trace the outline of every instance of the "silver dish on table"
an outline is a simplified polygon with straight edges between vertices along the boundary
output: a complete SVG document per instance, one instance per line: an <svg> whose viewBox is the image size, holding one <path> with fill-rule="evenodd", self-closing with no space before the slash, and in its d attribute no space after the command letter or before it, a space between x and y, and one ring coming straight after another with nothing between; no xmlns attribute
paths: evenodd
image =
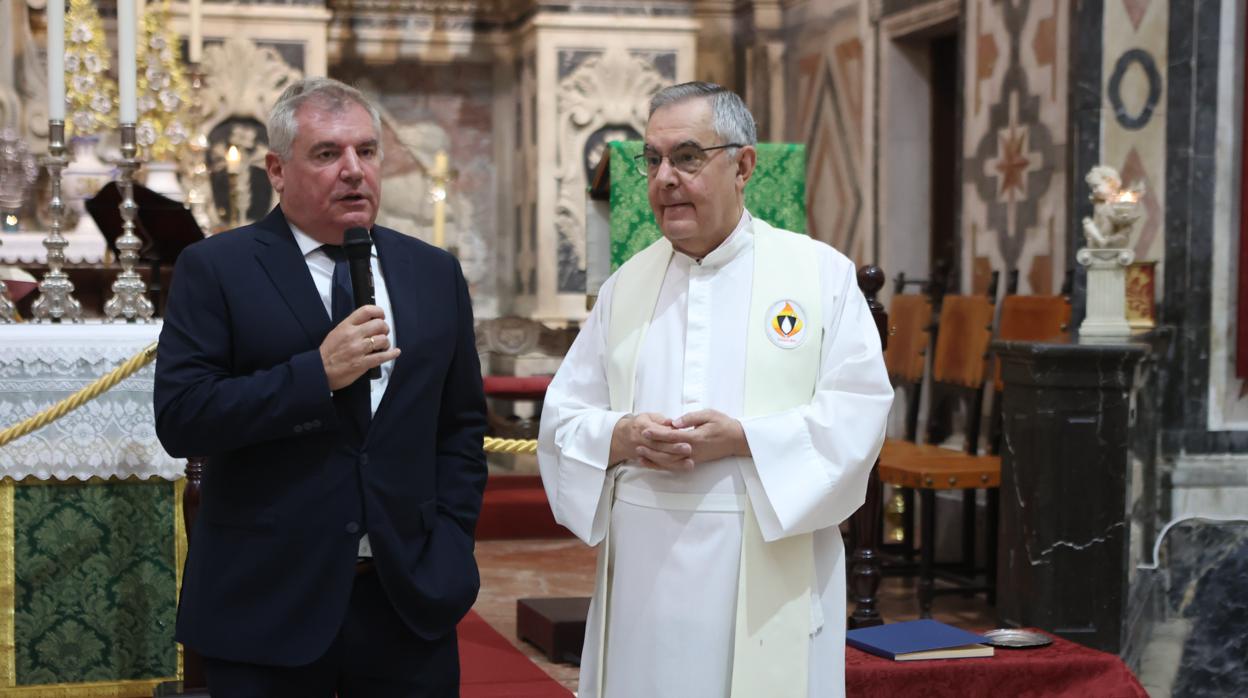
<svg viewBox="0 0 1248 698"><path fill-rule="evenodd" d="M1043 647L1052 643L1052 638L1041 633L1020 629L1000 628L981 633L986 639L985 644L997 647L1017 649Z"/></svg>

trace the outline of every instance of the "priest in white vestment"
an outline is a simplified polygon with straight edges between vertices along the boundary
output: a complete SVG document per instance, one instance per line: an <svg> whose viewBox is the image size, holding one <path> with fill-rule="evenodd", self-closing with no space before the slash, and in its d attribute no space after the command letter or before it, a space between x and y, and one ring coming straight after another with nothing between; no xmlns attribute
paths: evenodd
<svg viewBox="0 0 1248 698"><path fill-rule="evenodd" d="M882 443L892 396L875 324L857 284L854 263L825 244L771 227L745 210L743 192L756 161L754 120L738 96L713 84L689 83L664 89L653 98L640 167L648 175L649 199L664 237L628 262L604 284L593 310L546 393L537 456L555 518L588 544L600 545L597 582L581 658L580 698L828 698L843 695L847 565L839 526L864 500L868 475Z"/></svg>

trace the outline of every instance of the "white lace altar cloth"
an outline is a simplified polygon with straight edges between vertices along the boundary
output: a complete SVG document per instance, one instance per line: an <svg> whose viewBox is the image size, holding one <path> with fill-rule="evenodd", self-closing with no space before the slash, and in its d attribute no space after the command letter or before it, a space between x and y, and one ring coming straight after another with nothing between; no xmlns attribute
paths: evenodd
<svg viewBox="0 0 1248 698"><path fill-rule="evenodd" d="M154 361L95 399L42 428L0 448L0 477L66 480L117 477L178 479L184 475L185 460L173 458L163 450L155 434L152 400ZM106 324L98 321L75 325L21 324L0 326L0 429L6 429L50 407L102 377L157 339L161 324Z"/></svg>
<svg viewBox="0 0 1248 698"><path fill-rule="evenodd" d="M49 233L43 232L0 233L0 264L24 265L29 264L46 264L47 251L42 243ZM105 238L99 232L86 232L80 233L72 232L63 235L68 243L65 252L67 262L72 264L87 263L98 263L103 261L106 244Z"/></svg>

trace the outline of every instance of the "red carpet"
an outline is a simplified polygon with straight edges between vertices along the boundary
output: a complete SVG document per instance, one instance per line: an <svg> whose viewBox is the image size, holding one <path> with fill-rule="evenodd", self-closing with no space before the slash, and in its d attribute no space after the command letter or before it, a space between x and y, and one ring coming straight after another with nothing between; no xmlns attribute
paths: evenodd
<svg viewBox="0 0 1248 698"><path fill-rule="evenodd" d="M573 694L554 680L490 626L476 612L470 612L457 627L461 666L461 698L565 698Z"/></svg>
<svg viewBox="0 0 1248 698"><path fill-rule="evenodd" d="M488 478L483 504L476 531L476 539L483 540L530 538L549 538L570 537L571 533L554 521L539 475L493 475Z"/></svg>

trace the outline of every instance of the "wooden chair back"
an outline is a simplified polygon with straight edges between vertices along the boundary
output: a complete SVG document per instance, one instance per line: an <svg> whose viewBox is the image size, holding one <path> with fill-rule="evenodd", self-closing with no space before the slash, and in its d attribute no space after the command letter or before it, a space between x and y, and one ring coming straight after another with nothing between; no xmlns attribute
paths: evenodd
<svg viewBox="0 0 1248 698"><path fill-rule="evenodd" d="M943 299L937 340L932 369L933 382L971 389L981 388L986 374L986 356L992 336L992 323L994 308L990 299L984 296L947 295Z"/></svg>
<svg viewBox="0 0 1248 698"><path fill-rule="evenodd" d="M891 322L889 340L884 359L890 376L894 383L918 384L922 381L925 355L930 342L932 318L932 301L927 295L903 294L892 297L888 314Z"/></svg>
<svg viewBox="0 0 1248 698"><path fill-rule="evenodd" d="M1065 296L1022 296L1014 295L1005 297L1002 303L997 335L998 339L1022 341L1039 341L1057 338L1068 334L1071 314L1071 305ZM1003 390L1000 361L996 361L994 371L994 389L998 392Z"/></svg>

